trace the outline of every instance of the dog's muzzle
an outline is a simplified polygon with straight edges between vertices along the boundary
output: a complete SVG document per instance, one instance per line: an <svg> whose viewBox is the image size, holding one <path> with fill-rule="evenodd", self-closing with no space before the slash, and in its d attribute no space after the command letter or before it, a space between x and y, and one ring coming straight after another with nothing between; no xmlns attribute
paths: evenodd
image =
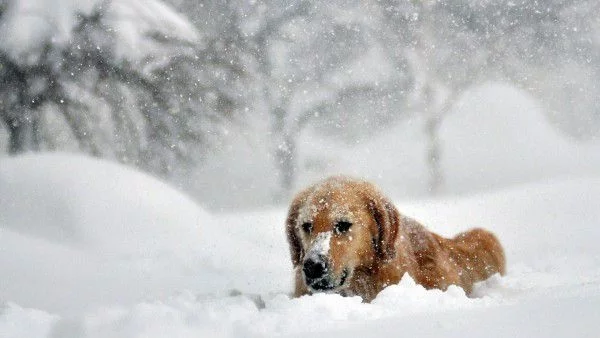
<svg viewBox="0 0 600 338"><path fill-rule="evenodd" d="M343 272L338 283L332 273L327 257L320 255L315 257L311 257L305 260L302 269L306 285L311 289L315 291L325 291L332 290L344 285L348 276L348 272L346 268Z"/></svg>
<svg viewBox="0 0 600 338"><path fill-rule="evenodd" d="M304 275L307 281L319 280L325 277L329 271L329 265L325 256L319 255L319 256L306 259L303 265L303 269Z"/></svg>

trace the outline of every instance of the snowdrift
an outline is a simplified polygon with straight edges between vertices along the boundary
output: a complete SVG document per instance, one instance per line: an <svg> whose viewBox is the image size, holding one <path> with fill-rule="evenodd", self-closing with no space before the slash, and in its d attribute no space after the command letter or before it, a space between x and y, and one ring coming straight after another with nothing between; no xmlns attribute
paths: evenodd
<svg viewBox="0 0 600 338"><path fill-rule="evenodd" d="M121 166L87 158L68 155L31 155L17 158L1 158L0 171L0 329L1 337L214 337L317 336L338 337L359 336L370 337L409 335L431 337L479 336L506 337L597 337L600 333L597 323L600 304L600 251L598 247L600 210L600 177L552 181L463 198L449 198L397 204L401 211L422 221L435 231L448 236L476 225L496 231L507 252L508 276L494 277L476 288L476 298L467 298L460 288L451 288L446 292L425 290L407 278L383 291L371 304L363 304L359 298L324 294L293 299L287 295L291 288L291 266L282 225L286 211L281 209L211 216L172 188L150 177Z"/></svg>
<svg viewBox="0 0 600 338"><path fill-rule="evenodd" d="M162 289L162 285L185 284L184 275L186 266L193 266L189 256L173 257L180 253L194 251L202 234L202 227L207 227L211 217L178 191L146 175L125 167L89 158L59 154L55 155L30 155L17 158L2 158L0 168L0 275L4 281L0 289L0 299L18 300L20 304L59 311L79 311L99 303L131 300ZM181 271L173 273L158 273L159 270L170 270L174 261L179 262Z"/></svg>

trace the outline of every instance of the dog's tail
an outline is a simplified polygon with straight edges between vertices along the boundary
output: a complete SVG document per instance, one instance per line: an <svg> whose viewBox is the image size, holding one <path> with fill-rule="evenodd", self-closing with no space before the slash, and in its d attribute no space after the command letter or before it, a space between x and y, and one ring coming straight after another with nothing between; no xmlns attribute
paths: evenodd
<svg viewBox="0 0 600 338"><path fill-rule="evenodd" d="M484 280L497 273L504 275L506 272L506 262L503 248L495 235L487 230L476 228L460 234L450 240L452 244L451 256L458 262L461 267L467 271L472 282L476 282Z"/></svg>

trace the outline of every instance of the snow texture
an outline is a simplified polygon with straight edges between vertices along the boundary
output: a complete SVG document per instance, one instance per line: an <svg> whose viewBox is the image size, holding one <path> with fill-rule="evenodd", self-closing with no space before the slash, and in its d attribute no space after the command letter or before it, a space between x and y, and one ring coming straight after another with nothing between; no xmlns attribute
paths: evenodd
<svg viewBox="0 0 600 338"><path fill-rule="evenodd" d="M161 38L167 37L195 43L199 39L199 35L194 27L172 9L161 2L153 0L114 0L110 1L98 0L21 0L10 2L2 18L3 23L0 27L0 49L18 63L26 65L37 65L47 46L51 44L59 46L67 44L72 39L73 29L78 23L79 15L88 15L94 10L103 10L103 23L109 26L115 34L116 52L118 59L136 62L141 61L150 55L161 55L159 48L164 48L151 37Z"/></svg>
<svg viewBox="0 0 600 338"><path fill-rule="evenodd" d="M488 228L496 233L506 248L508 269L506 277L495 276L475 288L476 298L467 298L462 290L453 286L446 292L423 289L407 277L387 288L369 305L357 298L328 294L290 298L292 271L284 230L285 209L210 215L170 187L146 175L113 164L77 156L56 154L3 158L0 167L0 329L1 337L260 337L273 336L296 337L401 336L440 337L488 336L495 337L597 337L600 301L600 252L598 248L600 209L600 177L553 180L467 197L397 204L400 210L446 236L475 226Z"/></svg>
<svg viewBox="0 0 600 338"><path fill-rule="evenodd" d="M312 258L315 261L319 261L319 257L325 256L327 257L329 253L330 247L330 243L333 232L331 231L325 231L327 232L322 232L318 234L312 243L311 246L306 255L308 259Z"/></svg>

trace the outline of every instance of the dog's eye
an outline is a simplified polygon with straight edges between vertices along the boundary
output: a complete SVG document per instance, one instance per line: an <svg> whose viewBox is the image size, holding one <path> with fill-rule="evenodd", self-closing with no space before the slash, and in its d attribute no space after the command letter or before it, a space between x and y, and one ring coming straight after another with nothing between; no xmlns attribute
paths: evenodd
<svg viewBox="0 0 600 338"><path fill-rule="evenodd" d="M312 223L308 222L306 222L301 225L301 226L304 232L309 233L312 231L312 227L313 227Z"/></svg>
<svg viewBox="0 0 600 338"><path fill-rule="evenodd" d="M352 225L352 223L347 221L339 221L335 226L335 230L339 235L348 231Z"/></svg>

